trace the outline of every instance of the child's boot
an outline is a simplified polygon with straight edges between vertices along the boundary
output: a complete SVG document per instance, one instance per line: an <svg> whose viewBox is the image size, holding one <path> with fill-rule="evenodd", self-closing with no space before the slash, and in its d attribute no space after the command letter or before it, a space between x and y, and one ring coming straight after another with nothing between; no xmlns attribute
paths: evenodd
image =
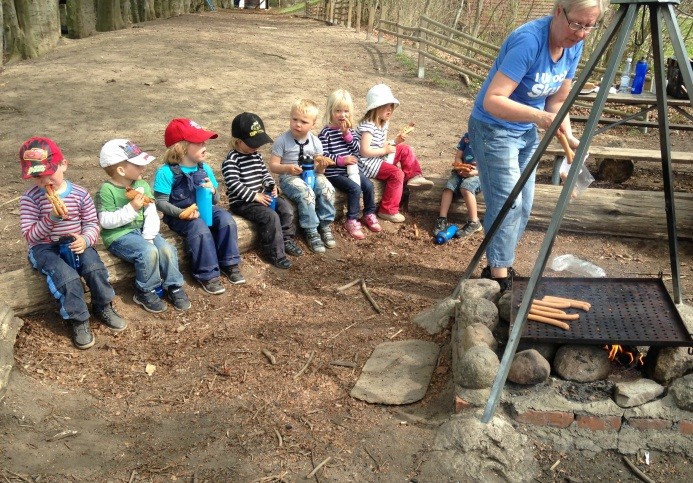
<svg viewBox="0 0 693 483"><path fill-rule="evenodd" d="M317 228L306 232L306 237L309 249L315 253L325 253L325 247L319 233L318 234Z"/></svg>
<svg viewBox="0 0 693 483"><path fill-rule="evenodd" d="M349 234L351 236L355 239L360 240L365 238L365 235L362 230L362 227L358 220L354 219L345 221L345 228Z"/></svg>
<svg viewBox="0 0 693 483"><path fill-rule="evenodd" d="M375 232L379 232L383 230L375 214L371 213L363 216L362 222L370 231Z"/></svg>
<svg viewBox="0 0 693 483"><path fill-rule="evenodd" d="M330 225L322 226L319 230L321 234L323 243L325 247L330 249L336 247L336 242L332 233Z"/></svg>
<svg viewBox="0 0 693 483"><path fill-rule="evenodd" d="M95 342L93 334L90 328L88 319L85 321L71 320L72 326L72 338L73 344L79 349L84 350L93 346Z"/></svg>
<svg viewBox="0 0 693 483"><path fill-rule="evenodd" d="M479 220L475 221L468 220L462 228L461 233L462 236L468 236L472 234L480 231L483 229L482 225Z"/></svg>
<svg viewBox="0 0 693 483"><path fill-rule="evenodd" d="M447 218L445 217L438 217L435 224L433 231L433 235L435 236L439 233L446 230L448 225Z"/></svg>

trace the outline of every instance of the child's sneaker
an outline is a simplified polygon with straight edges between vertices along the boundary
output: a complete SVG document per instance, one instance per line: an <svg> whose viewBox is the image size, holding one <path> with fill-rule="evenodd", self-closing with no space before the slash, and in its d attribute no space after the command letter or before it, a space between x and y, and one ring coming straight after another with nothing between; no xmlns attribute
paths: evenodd
<svg viewBox="0 0 693 483"><path fill-rule="evenodd" d="M140 305L147 311L153 313L159 313L163 312L167 309L166 305L159 297L155 291L145 292L137 291L133 296L133 301L139 305Z"/></svg>
<svg viewBox="0 0 693 483"><path fill-rule="evenodd" d="M405 221L405 217L400 213L391 214L380 212L378 212L377 217L394 223L401 223Z"/></svg>
<svg viewBox="0 0 693 483"><path fill-rule="evenodd" d="M362 231L362 227L358 220L354 219L345 221L345 228L349 234L355 239L360 240L365 238L365 234Z"/></svg>
<svg viewBox="0 0 693 483"><path fill-rule="evenodd" d="M460 231L462 236L468 236L472 234L480 231L483 229L482 225L479 220L475 222L473 221L467 221Z"/></svg>
<svg viewBox="0 0 693 483"><path fill-rule="evenodd" d="M407 187L414 190L430 190L435 184L421 175L416 175L409 180L406 184Z"/></svg>
<svg viewBox="0 0 693 483"><path fill-rule="evenodd" d="M198 280L204 291L208 293L213 295L217 295L221 294L225 292L225 288L221 282L219 277L209 280Z"/></svg>
<svg viewBox="0 0 693 483"><path fill-rule="evenodd" d="M332 233L330 226L329 225L320 228L319 230L322 236L322 240L325 247L330 249L336 247L336 242Z"/></svg>
<svg viewBox="0 0 693 483"><path fill-rule="evenodd" d="M325 247L321 238L317 230L315 230L306 233L306 237L310 250L316 253L325 253Z"/></svg>
<svg viewBox="0 0 693 483"><path fill-rule="evenodd" d="M280 269L287 269L291 268L292 264L290 260L285 257L283 258L277 259L272 262L273 266L274 266Z"/></svg>
<svg viewBox="0 0 693 483"><path fill-rule="evenodd" d="M240 271L238 265L232 265L227 267L220 267L220 271L226 276L231 283L236 285L241 284L245 284L246 280Z"/></svg>
<svg viewBox="0 0 693 483"><path fill-rule="evenodd" d="M111 330L112 332L117 333L123 331L127 326L127 322L116 312L111 303L108 303L107 305L101 308L93 307L94 316Z"/></svg>
<svg viewBox="0 0 693 483"><path fill-rule="evenodd" d="M435 224L433 231L433 235L435 236L442 232L446 230L448 226L448 222L446 217L438 217Z"/></svg>
<svg viewBox="0 0 693 483"><path fill-rule="evenodd" d="M299 257L297 256L302 256L304 253L302 249L297 245L293 239L292 239L285 241L284 244L285 253L289 255Z"/></svg>
<svg viewBox="0 0 693 483"><path fill-rule="evenodd" d="M95 342L94 337L89 325L89 321L82 321L72 320L72 338L73 344L79 349L84 350L93 346Z"/></svg>
<svg viewBox="0 0 693 483"><path fill-rule="evenodd" d="M363 216L362 222L370 231L374 232L378 232L382 231L382 227L381 227L375 214L368 214Z"/></svg>
<svg viewBox="0 0 693 483"><path fill-rule="evenodd" d="M182 311L187 310L191 308L191 303L187 295L182 287L170 287L168 290L168 296L172 303L175 309Z"/></svg>

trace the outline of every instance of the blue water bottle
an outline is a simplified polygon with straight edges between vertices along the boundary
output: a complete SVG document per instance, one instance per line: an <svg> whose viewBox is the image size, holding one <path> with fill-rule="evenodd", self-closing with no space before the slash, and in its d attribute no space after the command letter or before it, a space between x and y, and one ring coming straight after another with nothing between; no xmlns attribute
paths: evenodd
<svg viewBox="0 0 693 483"><path fill-rule="evenodd" d="M196 202L200 216L206 224L208 226L212 226L213 222L212 209L212 192L210 189L200 185L196 187Z"/></svg>
<svg viewBox="0 0 693 483"><path fill-rule="evenodd" d="M81 265L79 255L72 251L69 245L75 241L75 237L69 235L60 237L59 242L59 253L61 258L71 267L77 271Z"/></svg>
<svg viewBox="0 0 693 483"><path fill-rule="evenodd" d="M268 206L269 208L276 211L276 198L273 194L274 185L268 182L264 182L266 183L263 183L263 188L264 194L271 197L271 201L269 205Z"/></svg>
<svg viewBox="0 0 693 483"><path fill-rule="evenodd" d="M452 238L456 236L458 232L458 226L454 224L450 224L445 230L438 233L435 237L435 244L444 244Z"/></svg>
<svg viewBox="0 0 693 483"><path fill-rule="evenodd" d="M299 164L303 170L301 177L303 180L311 190L314 190L315 184L315 172L314 170L315 166L314 161L312 157L307 156L305 157L299 158Z"/></svg>
<svg viewBox="0 0 693 483"><path fill-rule="evenodd" d="M154 290L157 295L160 299L164 299L165 295L165 293L164 289L162 285L158 285Z"/></svg>
<svg viewBox="0 0 693 483"><path fill-rule="evenodd" d="M633 81L631 92L633 94L641 94L644 86L646 74L648 69L648 65L646 60L643 58L636 63L634 80Z"/></svg>

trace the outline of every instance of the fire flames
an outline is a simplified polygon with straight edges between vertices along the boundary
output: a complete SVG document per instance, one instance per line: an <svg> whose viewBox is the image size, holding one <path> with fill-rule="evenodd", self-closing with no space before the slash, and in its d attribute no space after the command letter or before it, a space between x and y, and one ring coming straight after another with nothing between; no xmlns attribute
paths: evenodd
<svg viewBox="0 0 693 483"><path fill-rule="evenodd" d="M603 346L608 352L609 360L617 362L624 366L630 367L635 366L639 367L644 365L645 354L640 353L636 348L625 348L624 346L617 344Z"/></svg>

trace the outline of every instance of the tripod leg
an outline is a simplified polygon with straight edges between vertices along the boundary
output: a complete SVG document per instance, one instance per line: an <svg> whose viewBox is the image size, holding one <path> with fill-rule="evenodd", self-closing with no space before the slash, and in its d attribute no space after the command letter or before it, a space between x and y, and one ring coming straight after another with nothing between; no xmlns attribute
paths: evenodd
<svg viewBox="0 0 693 483"><path fill-rule="evenodd" d="M653 54L653 75L657 99L658 118L660 133L660 144L663 179L663 185L667 223L667 232L669 244L673 294L674 302L678 304L681 300L681 295L677 237L673 180L673 173L671 159L671 147L667 100L667 96L665 90L666 76L661 39L661 28L660 11L667 24L667 29L670 34L673 48L680 60L683 56L684 51L677 23L674 21L672 5L649 4ZM683 63L680 62L682 73L685 72L684 79L688 76L688 89L690 94L690 63L686 58Z"/></svg>

